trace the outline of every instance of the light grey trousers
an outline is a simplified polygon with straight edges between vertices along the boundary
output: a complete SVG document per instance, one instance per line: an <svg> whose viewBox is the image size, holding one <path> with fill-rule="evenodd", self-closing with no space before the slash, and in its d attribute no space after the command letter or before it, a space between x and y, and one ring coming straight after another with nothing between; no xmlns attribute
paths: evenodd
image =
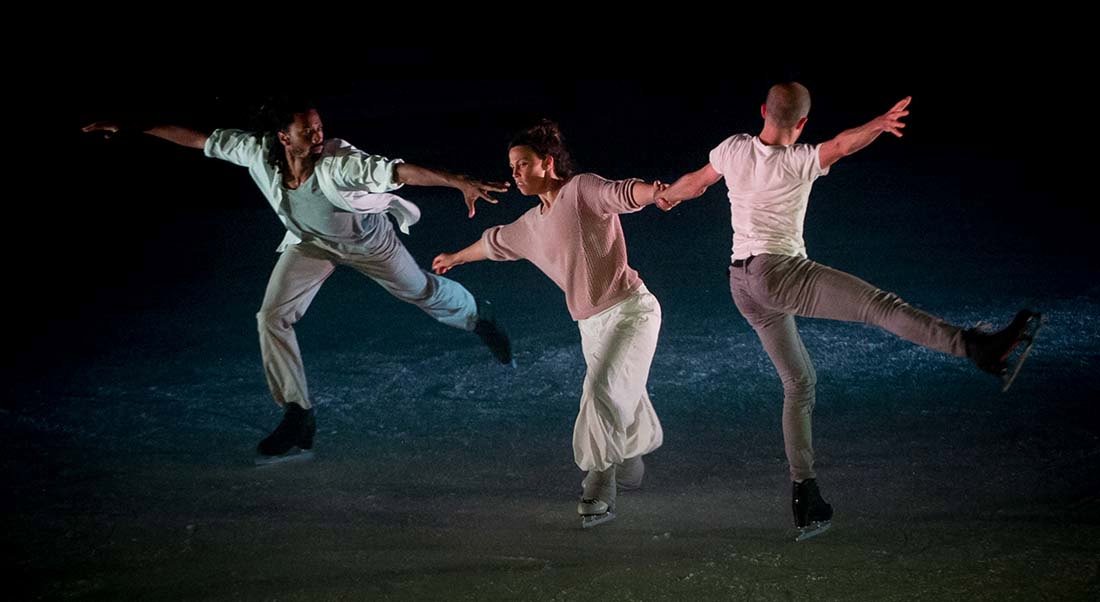
<svg viewBox="0 0 1100 602"><path fill-rule="evenodd" d="M815 402L816 373L796 326L794 316L831 319L875 325L918 345L957 356L966 356L961 329L907 304L895 294L883 291L856 277L800 257L764 254L752 258L746 265L730 268L730 287L735 304L756 332L782 380L784 397L782 421L786 454L792 479L798 481L815 477L812 438L812 413Z"/></svg>
<svg viewBox="0 0 1100 602"><path fill-rule="evenodd" d="M459 283L421 270L398 238L387 220L370 242L352 252L322 243L304 242L288 247L281 255L270 277L263 302L257 317L263 366L272 395L278 404L295 403L309 409L311 405L302 359L293 326L305 313L321 286L338 265L346 265L371 278L396 298L415 305L443 324L465 330L473 330L477 317L476 301L470 292Z"/></svg>

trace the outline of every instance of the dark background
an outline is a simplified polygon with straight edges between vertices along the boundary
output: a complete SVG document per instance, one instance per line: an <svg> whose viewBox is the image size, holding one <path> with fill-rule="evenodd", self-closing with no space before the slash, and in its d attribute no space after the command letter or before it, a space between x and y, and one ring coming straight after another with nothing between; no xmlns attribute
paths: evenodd
<svg viewBox="0 0 1100 602"><path fill-rule="evenodd" d="M63 66L16 68L27 78L8 140L17 177L8 196L6 394L0 408L9 561L27 598L303 598L640 599L729 597L887 599L1082 598L1097 592L1098 369L1100 316L1087 71L1075 42L1041 42L1028 35L948 45L959 32L929 28L925 48L895 48L882 32L860 49L842 51L821 43L618 48L597 42L554 45L545 53L508 35L494 46L334 43L291 27L276 45L223 50L242 33L196 29L186 50L140 38L86 35L67 47ZM569 440L583 373L578 337L559 291L529 264L483 262L452 273L477 296L493 299L514 338L519 369L496 368L472 336L439 326L350 270L337 270L297 328L318 410L318 460L265 473L251 467L253 445L279 419L263 382L253 323L283 229L243 169L131 132L107 141L78 131L97 118L182 124L204 130L248 125L249 111L265 94L308 90L318 99L327 134L371 152L486 179L508 180L506 145L513 132L544 116L558 119L582 169L611 178L671 179L705 164L709 150L730 134L760 130L759 106L770 84L791 78L810 87L814 104L801 142L819 143L913 95L904 138L883 137L817 181L805 223L810 257L863 278L955 323L1003 325L1020 306L1042 310L1048 320L1024 372L1009 394L964 361L920 349L870 327L811 320L799 322L820 377L814 432L823 492L838 510L834 531L807 544L790 544L789 494L779 428L781 387L757 340L729 299L726 273L731 235L724 183L670 214L651 209L623 218L632 264L664 306L664 322L649 384L667 439L651 460L646 491L620 499L621 519L592 533L579 531L572 504L582 474L572 465ZM469 221L454 190L403 189L425 214L404 242L421 264L473 241L486 227L513 220L533 203L512 191Z"/></svg>

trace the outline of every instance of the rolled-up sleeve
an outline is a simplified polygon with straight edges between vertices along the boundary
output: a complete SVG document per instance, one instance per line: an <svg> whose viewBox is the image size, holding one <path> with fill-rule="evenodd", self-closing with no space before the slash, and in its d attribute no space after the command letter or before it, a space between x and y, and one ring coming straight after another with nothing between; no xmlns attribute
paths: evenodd
<svg viewBox="0 0 1100 602"><path fill-rule="evenodd" d="M343 149L331 158L333 162L332 169L333 181L335 185L342 189L349 190L359 190L378 193L387 192L401 188L404 185L396 181L395 167L404 161L400 159L392 159L382 156L365 153L356 149Z"/></svg>
<svg viewBox="0 0 1100 602"><path fill-rule="evenodd" d="M204 147L204 154L208 157L224 160L240 166L251 167L264 160L262 143L255 133L236 129L217 129L207 137Z"/></svg>

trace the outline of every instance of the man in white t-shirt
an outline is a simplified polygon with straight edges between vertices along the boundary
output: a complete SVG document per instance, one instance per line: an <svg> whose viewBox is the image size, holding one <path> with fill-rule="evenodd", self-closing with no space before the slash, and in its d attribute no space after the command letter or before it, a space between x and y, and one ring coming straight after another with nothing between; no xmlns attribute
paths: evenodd
<svg viewBox="0 0 1100 602"><path fill-rule="evenodd" d="M901 138L910 97L903 98L884 114L819 145L797 143L810 111L810 94L803 85L793 82L773 85L760 111L765 123L759 135L737 134L726 139L711 151L706 166L683 176L661 194L657 204L666 211L685 200L697 197L724 176L728 189L734 235L730 274L731 295L740 311L757 333L784 384L783 426L785 447L793 483L793 509L801 540L828 529L833 508L820 497L813 468L811 418L815 400L816 373L796 327L794 315L873 324L916 344L971 360L982 370L1004 377L1006 389L1025 355L1021 353L1011 371L1007 359L1014 348L1028 349L1040 322L1039 314L1023 309L1008 327L995 333L963 329L911 306L892 293L883 291L857 278L807 259L803 235L803 224L812 183L840 159L866 147L885 131Z"/></svg>

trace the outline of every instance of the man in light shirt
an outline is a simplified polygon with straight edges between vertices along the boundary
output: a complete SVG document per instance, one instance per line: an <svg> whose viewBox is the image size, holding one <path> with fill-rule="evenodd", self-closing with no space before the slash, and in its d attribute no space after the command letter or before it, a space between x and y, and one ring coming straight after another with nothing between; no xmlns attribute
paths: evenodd
<svg viewBox="0 0 1100 602"><path fill-rule="evenodd" d="M339 264L351 267L378 283L396 298L415 305L444 325L477 333L501 363L512 363L509 338L463 285L420 269L398 238L387 215L393 216L403 233L420 218L417 206L389 192L408 185L453 187L462 193L471 218L478 200L496 203L489 193L506 191L508 184L484 182L363 152L340 139L325 140L321 118L313 104L305 99L280 98L268 103L263 110L261 132L218 128L209 135L188 128L162 125L139 129L145 133L245 167L287 229L257 317L263 363L271 394L284 411L282 422L258 446L258 464L310 455L317 426L293 325L302 318L323 283ZM101 132L108 136L121 130L116 122L96 122L82 128L86 132Z"/></svg>
<svg viewBox="0 0 1100 602"><path fill-rule="evenodd" d="M995 333L960 328L907 304L895 294L881 290L853 276L807 259L802 229L813 180L828 173L833 164L869 145L883 132L901 137L911 97L903 98L887 112L820 145L798 143L810 109L810 92L797 82L772 85L760 112L765 122L759 135L739 134L726 139L711 151L707 165L682 177L661 193L657 203L664 211L699 195L723 177L727 183L734 234L730 273L731 292L738 309L755 330L782 380L784 391L783 426L785 449L793 484L792 505L799 539L815 536L829 527L833 508L822 499L815 479L811 421L815 398L816 374L793 317L802 316L873 324L911 342L946 353L971 359L980 369L1004 377L1006 389L1024 359L1040 323L1040 314L1022 309L1008 327ZM1017 346L1022 350L1011 367L1007 358Z"/></svg>

